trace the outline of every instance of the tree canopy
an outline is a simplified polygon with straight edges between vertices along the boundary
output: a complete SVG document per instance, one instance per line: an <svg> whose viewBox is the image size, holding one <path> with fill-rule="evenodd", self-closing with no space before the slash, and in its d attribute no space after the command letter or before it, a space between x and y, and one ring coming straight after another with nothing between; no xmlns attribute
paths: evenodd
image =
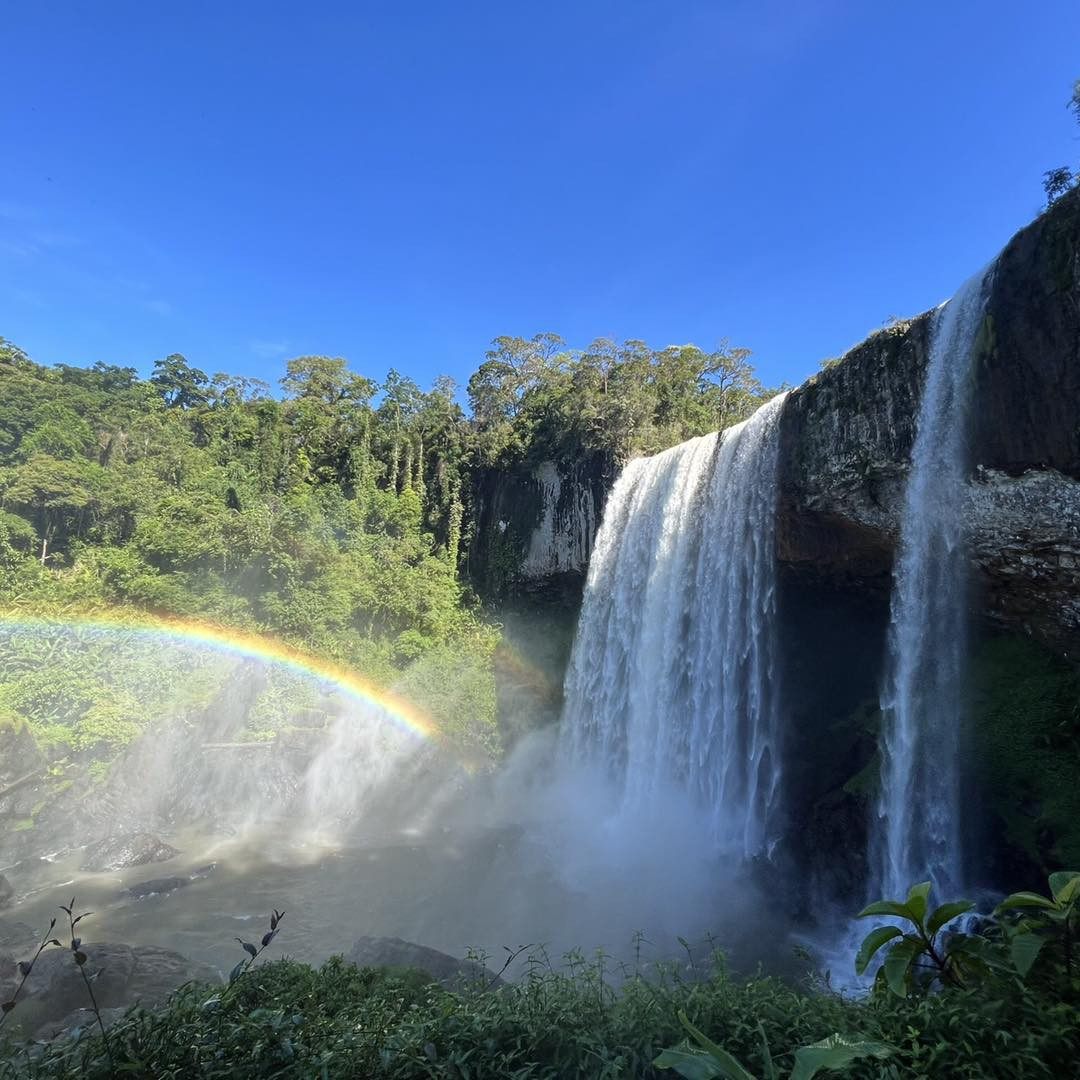
<svg viewBox="0 0 1080 1080"><path fill-rule="evenodd" d="M468 415L452 380L441 376L428 391L392 367L380 381L353 371L342 357L301 356L289 361L277 394L260 380L205 373L177 353L158 360L146 380L128 366L37 366L18 346L0 338L0 607L41 610L121 606L213 621L272 634L341 662L386 685L400 685L450 727L467 728L466 737L489 746L494 738L494 692L491 657L499 636L460 571L473 520L471 497L476 470L529 468L545 458L568 462L583 453L604 453L616 462L736 422L768 395L755 378L746 350L721 347L710 354L690 344L654 350L639 341L596 340L585 350L572 350L555 334L497 338L467 387Z"/></svg>

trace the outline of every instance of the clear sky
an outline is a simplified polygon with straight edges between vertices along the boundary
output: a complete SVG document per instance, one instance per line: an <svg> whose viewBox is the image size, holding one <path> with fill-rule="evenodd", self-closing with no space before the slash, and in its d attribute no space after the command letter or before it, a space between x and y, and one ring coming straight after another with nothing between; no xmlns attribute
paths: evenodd
<svg viewBox="0 0 1080 1080"><path fill-rule="evenodd" d="M798 382L892 315L911 315L944 299L1042 207L1041 173L1060 164L1080 165L1080 129L1064 106L1080 69L1079 0L846 0L622 0L306 2L3 3L3 87L0 96L0 332L42 362L131 364L146 372L155 358L178 351L202 369L278 378L288 357L311 352L346 356L356 370L379 378L392 365L426 385L440 372L465 381L494 335L555 331L578 347L601 335L713 347L723 340L750 348L765 382Z"/></svg>

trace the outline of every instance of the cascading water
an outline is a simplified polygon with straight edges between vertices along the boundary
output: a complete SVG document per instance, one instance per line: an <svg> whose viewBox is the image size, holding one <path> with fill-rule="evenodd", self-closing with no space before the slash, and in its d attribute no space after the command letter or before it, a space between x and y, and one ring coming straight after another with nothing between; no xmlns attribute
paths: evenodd
<svg viewBox="0 0 1080 1080"><path fill-rule="evenodd" d="M591 560L582 613L566 683L566 702L561 735L564 758L578 765L604 768L613 777L625 806L640 808L667 785L689 792L711 816L713 838L723 851L751 857L768 849L778 793L780 739L775 666L775 520L778 424L783 394L763 405L750 419L720 434L696 438L658 455L629 463L612 490Z"/></svg>
<svg viewBox="0 0 1080 1080"><path fill-rule="evenodd" d="M882 787L871 836L872 892L885 896L904 896L912 884L930 878L939 896L951 895L963 880L960 818L960 743L964 710L964 684L967 648L965 535L962 509L967 469L967 441L971 355L982 317L989 269L972 278L934 314L929 358L902 515L899 553L894 575L887 669L881 700L883 727Z"/></svg>

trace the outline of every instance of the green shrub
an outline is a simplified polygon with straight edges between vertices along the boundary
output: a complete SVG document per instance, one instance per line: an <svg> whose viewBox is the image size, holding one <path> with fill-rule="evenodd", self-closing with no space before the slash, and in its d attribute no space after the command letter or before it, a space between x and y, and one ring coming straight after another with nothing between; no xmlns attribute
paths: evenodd
<svg viewBox="0 0 1080 1080"><path fill-rule="evenodd" d="M198 985L185 986L162 1011L132 1010L109 1031L118 1074L148 1077L441 1077L617 1078L666 1076L650 1064L660 1051L683 1037L680 1011L757 1076L770 1075L763 1047L794 1048L816 1043L839 1031L894 1048L890 1058L857 1060L844 1075L856 1078L887 1077L968 1078L1069 1076L1080 1053L1080 1010L1015 980L999 995L972 988L948 991L919 999L880 995L862 1001L794 987L769 977L736 980L720 964L705 972L663 967L646 978L631 972L617 988L606 979L603 959L553 971L542 955L533 958L524 977L500 991L449 993L417 973L359 969L335 958L318 970L286 960L255 967L236 983L233 993ZM50 1045L36 1058L13 1058L0 1077L104 1080L111 1075L99 1036L85 1035L80 1041ZM793 1049L772 1058L781 1076L797 1063Z"/></svg>

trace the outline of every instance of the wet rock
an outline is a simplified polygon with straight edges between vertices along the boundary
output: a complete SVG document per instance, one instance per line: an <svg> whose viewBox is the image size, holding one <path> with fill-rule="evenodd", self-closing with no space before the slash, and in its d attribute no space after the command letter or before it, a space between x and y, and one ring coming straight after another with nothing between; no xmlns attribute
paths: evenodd
<svg viewBox="0 0 1080 1080"><path fill-rule="evenodd" d="M220 982L218 973L206 965L190 961L174 951L150 946L132 946L108 943L82 945L87 957L85 972L93 980L94 994L101 1009L122 1009L138 1003L148 1007L162 1003L180 986L190 981ZM19 1019L24 1031L36 1031L50 1023L59 1025L56 1030L63 1030L67 1019L87 1006L87 993L85 984L69 948L50 948L39 957L19 999Z"/></svg>
<svg viewBox="0 0 1080 1080"><path fill-rule="evenodd" d="M133 885L124 890L126 894L136 898L143 898L153 895L159 895L168 894L207 877L215 871L217 867L216 861L198 868L187 875L150 879Z"/></svg>
<svg viewBox="0 0 1080 1080"><path fill-rule="evenodd" d="M459 989L477 984L484 988L491 988L504 984L500 978L481 964L470 960L461 960L429 947L394 937L363 936L356 941L344 959L360 967L407 968L422 971L448 989Z"/></svg>
<svg viewBox="0 0 1080 1080"><path fill-rule="evenodd" d="M51 1042L85 1033L94 1034L99 1031L97 1015L89 1007L78 1009L62 1019L48 1021L36 1030L33 1037L38 1042ZM101 1010L101 1020L107 1031L128 1012L125 1006Z"/></svg>
<svg viewBox="0 0 1080 1080"><path fill-rule="evenodd" d="M8 906L14 898L15 892L14 888L3 874L0 874L0 909Z"/></svg>
<svg viewBox="0 0 1080 1080"><path fill-rule="evenodd" d="M95 872L113 871L158 862L164 862L182 853L152 834L143 832L138 832L108 838L89 845L85 852L82 866L83 870Z"/></svg>
<svg viewBox="0 0 1080 1080"><path fill-rule="evenodd" d="M193 878L176 876L148 880L134 885L124 891L129 895L136 898L144 898L154 895L162 895L174 892L191 884Z"/></svg>
<svg viewBox="0 0 1080 1080"><path fill-rule="evenodd" d="M0 952L15 955L17 959L25 959L35 950L40 940L39 934L29 925L18 921L0 920Z"/></svg>

